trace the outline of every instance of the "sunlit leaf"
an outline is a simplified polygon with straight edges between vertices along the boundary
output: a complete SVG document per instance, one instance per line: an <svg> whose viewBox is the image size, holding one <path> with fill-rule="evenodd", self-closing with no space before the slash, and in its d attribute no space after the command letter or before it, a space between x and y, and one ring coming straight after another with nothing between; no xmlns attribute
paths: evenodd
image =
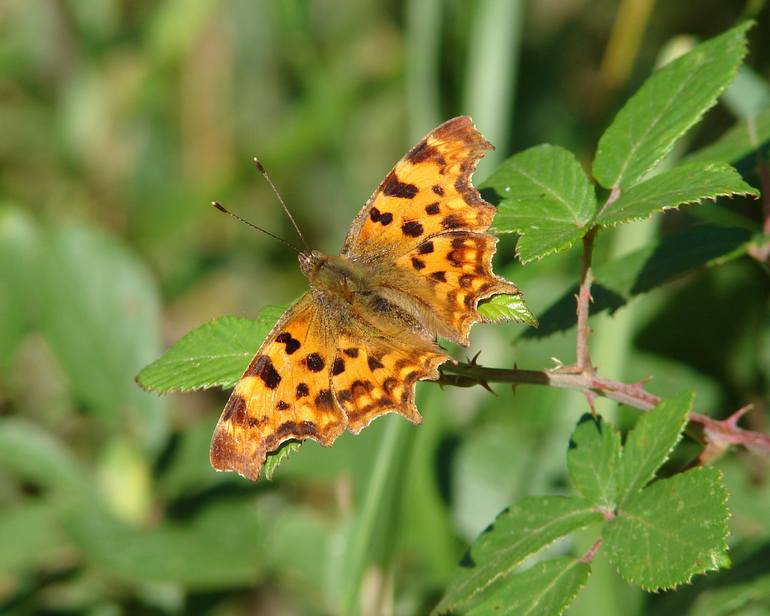
<svg viewBox="0 0 770 616"><path fill-rule="evenodd" d="M444 613L467 604L476 594L482 591L498 579L508 574L528 556L537 552L554 541L580 528L602 521L602 515L593 510L589 502L579 498L555 497L532 497L518 502L499 515L493 524L479 536L461 562L450 582L445 595L435 609L434 613Z"/></svg>
<svg viewBox="0 0 770 616"><path fill-rule="evenodd" d="M137 377L139 384L146 389L158 392L186 391L216 387L228 389L234 386L243 373L264 339L285 309L278 307L266 307L260 314L257 320L253 320L229 316L220 317L186 334L173 345L158 359L141 371Z"/></svg>
<svg viewBox="0 0 770 616"><path fill-rule="evenodd" d="M746 32L753 22L745 22L732 29L699 45L654 73L628 101L600 139L593 167L593 175L601 185L607 188L618 187L625 190L636 184L668 153L679 138L700 119L707 110L715 104L719 95L729 84L746 52Z"/></svg>
<svg viewBox="0 0 770 616"><path fill-rule="evenodd" d="M480 303L478 307L478 312L483 316L486 321L495 323L499 322L510 321L518 323L524 323L533 327L537 327L537 320L527 307L524 301L523 295L500 294L493 297Z"/></svg>
<svg viewBox="0 0 770 616"><path fill-rule="evenodd" d="M561 557L537 563L525 571L511 575L499 583L492 595L467 612L470 615L480 616L490 614L500 615L557 616L564 611L578 592L587 582L591 569L590 565L568 557Z"/></svg>
<svg viewBox="0 0 770 616"><path fill-rule="evenodd" d="M671 398L664 400L653 409L641 415L636 424L627 437L618 469L617 478L617 501L620 507L648 482L652 479L658 468L663 464L678 441L687 422L688 414L693 404L694 396L691 391L685 391Z"/></svg>
<svg viewBox="0 0 770 616"><path fill-rule="evenodd" d="M596 199L593 187L579 163L569 151L553 145L541 145L512 156L500 165L494 173L485 181L482 187L494 190L499 200L498 209L493 225L493 233L519 233L521 237L517 245L517 254L523 263L566 249L583 236L596 210Z"/></svg>
<svg viewBox="0 0 770 616"><path fill-rule="evenodd" d="M567 454L567 465L569 473L576 490L585 498L591 502L607 507L614 505L616 493L615 476L620 457L620 434L600 417L595 419L587 414L581 420L572 436Z"/></svg>
<svg viewBox="0 0 770 616"><path fill-rule="evenodd" d="M759 196L759 192L744 182L738 173L729 165L718 163L691 163L676 167L642 182L623 192L618 199L600 211L596 218L596 224L607 226L646 218L654 213L686 204L698 203L708 199L713 200L720 196L743 195Z"/></svg>
<svg viewBox="0 0 770 616"><path fill-rule="evenodd" d="M603 549L624 580L650 590L666 589L688 582L693 575L720 568L724 564L727 545L729 511L727 507L727 493L718 469L701 467L652 484L628 499L603 533Z"/></svg>

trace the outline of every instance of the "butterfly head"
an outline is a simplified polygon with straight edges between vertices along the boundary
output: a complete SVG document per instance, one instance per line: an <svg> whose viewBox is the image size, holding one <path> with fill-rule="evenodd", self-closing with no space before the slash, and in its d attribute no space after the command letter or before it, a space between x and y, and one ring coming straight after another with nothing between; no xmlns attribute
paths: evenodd
<svg viewBox="0 0 770 616"><path fill-rule="evenodd" d="M301 270L308 279L312 281L317 275L319 270L327 259L327 257L318 251L314 250L307 252L303 251L298 254L298 258Z"/></svg>

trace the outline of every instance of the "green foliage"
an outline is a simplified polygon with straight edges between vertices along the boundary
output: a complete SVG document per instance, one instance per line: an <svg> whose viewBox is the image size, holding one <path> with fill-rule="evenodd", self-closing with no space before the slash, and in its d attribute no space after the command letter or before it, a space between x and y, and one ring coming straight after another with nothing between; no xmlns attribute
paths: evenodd
<svg viewBox="0 0 770 616"><path fill-rule="evenodd" d="M713 143L698 150L688 157L688 161L693 162L735 163L755 152L761 147L765 146L770 140L770 107L753 116L742 120Z"/></svg>
<svg viewBox="0 0 770 616"><path fill-rule="evenodd" d="M609 226L643 219L656 212L723 196L742 195L759 196L758 191L744 182L736 171L725 163L688 163L645 179L685 132L716 102L717 97L729 84L746 51L745 36L750 23L746 23L697 47L655 73L625 105L600 140L592 171L600 185L613 191L604 205L598 208L594 189L574 156L563 148L547 145L535 147L508 158L484 185L494 190L499 210L494 226L496 233L520 233L516 252L523 263L568 249L594 226Z"/></svg>
<svg viewBox="0 0 770 616"><path fill-rule="evenodd" d="M619 224L643 219L658 211L686 204L699 203L707 199L715 200L718 196L744 195L759 196L759 192L744 182L736 171L730 165L709 163L703 164L691 163L676 167L637 184L621 194L617 200L603 208L595 218L595 223L603 226Z"/></svg>
<svg viewBox="0 0 770 616"><path fill-rule="evenodd" d="M741 67L746 35L759 43L767 24L739 25L642 78L690 40L675 34L718 32L730 27L728 11L705 13L695 0L676 9L656 3L650 20L608 20L600 10L521 8L500 0L476 3L405 0L401 7L327 0L321 20L314 3L216 3L209 0L177 0L122 9L120 3L6 3L0 58L2 138L0 154L0 612L28 614L207 613L428 613L443 594L438 612L594 615L758 614L767 612L770 485L751 455L728 455L691 471L702 444L679 436L692 400L679 390L697 388L699 410L720 417L748 401L768 399L768 328L762 202L754 198L766 175L770 124L767 45L758 44ZM359 206L405 149L444 118L466 112L497 149L481 161L482 194L499 207L493 230L500 235L495 266L525 294L496 296L478 306L488 325L474 328L469 354L497 374L571 361L573 336L544 337L574 326L580 238L594 236L590 348L598 376L630 382L652 375L647 388L667 401L640 419L597 399L598 414L570 426L587 407L581 395L562 388L490 383L495 393L418 383L417 404L425 422L418 428L391 414L356 436L343 434L331 448L287 442L267 460L258 485L209 467L211 432L231 388L282 311L269 305L288 301L306 288L293 253L204 206L217 198L259 225L291 240L295 233L248 162L258 153L313 247L332 254ZM587 54L585 41L642 41L637 52L623 56L614 45ZM764 410L757 407L745 424L762 426ZM641 85L614 120L608 112ZM725 546L730 492L730 571ZM581 377L563 367L550 376ZM721 109L699 121L718 98Z"/></svg>
<svg viewBox="0 0 770 616"><path fill-rule="evenodd" d="M522 295L518 295L500 294L493 297L480 303L478 307L478 311L487 322L497 323L507 321L518 323L524 323L533 327L537 327L537 320L527 307L525 303Z"/></svg>
<svg viewBox="0 0 770 616"><path fill-rule="evenodd" d="M260 314L257 320L252 320L228 316L218 318L186 334L173 345L158 359L143 369L137 376L137 381L143 388L160 393L206 389L211 387L232 388L237 382L256 353L261 342L273 327L285 308L277 307L266 307Z"/></svg>
<svg viewBox="0 0 770 616"><path fill-rule="evenodd" d="M720 472L712 468L697 468L647 485L669 456L681 434L693 402L692 393L683 393L663 402L640 417L621 449L619 433L600 418L583 418L572 435L566 461L575 490L583 497L530 497L511 506L474 542L452 579L447 592L434 611L441 614L468 605L481 592L484 598L472 608L480 613L507 608L516 597L518 613L560 614L588 579L593 552L581 560L565 557L544 561L539 552L555 540L582 528L603 522L596 544L625 580L649 590L675 587L690 580L693 575L717 569L725 564L728 532L727 493ZM522 572L516 569L527 558L536 555L541 561Z"/></svg>
<svg viewBox="0 0 770 616"><path fill-rule="evenodd" d="M693 404L694 397L691 392L683 392L675 397L662 402L654 411L644 414L626 440L617 474L617 503L622 506L626 500L651 480L657 470L668 457L673 448L679 440L683 429L687 422L687 416Z"/></svg>
<svg viewBox="0 0 770 616"><path fill-rule="evenodd" d="M578 425L572 437L567 455L567 466L571 480L577 491L590 502L606 507L611 507L616 501L616 474L620 459L620 436L615 430L603 423L601 417L585 416Z"/></svg>
<svg viewBox="0 0 770 616"><path fill-rule="evenodd" d="M517 232L522 236L517 245L517 253L521 262L525 263L568 248L585 233L594 215L596 204L594 189L574 155L562 148L543 144L515 155L504 162L482 186L494 188L500 201L493 229L499 233Z"/></svg>
<svg viewBox="0 0 770 616"><path fill-rule="evenodd" d="M495 594L468 611L468 615L499 614L515 615L520 614L548 616L561 614L586 582L590 574L590 565L567 557L562 557L537 563L522 573L514 574L505 579Z"/></svg>
<svg viewBox="0 0 770 616"><path fill-rule="evenodd" d="M752 239L752 232L738 228L728 228L709 225L700 225L677 233L672 233L637 250L597 266L594 271L595 282L592 292L591 314L595 315L607 310L614 312L639 296L688 274L704 268L713 267L746 254ZM569 289L555 302L540 314L540 324L538 329L525 331L523 337L543 337L574 326L574 299L577 289L576 285Z"/></svg>
<svg viewBox="0 0 770 616"><path fill-rule="evenodd" d="M731 82L746 52L746 33L753 23L746 22L700 45L689 52L655 72L624 106L599 141L596 157L593 166L593 173L600 185L609 188L627 189L635 185L669 153L678 139L700 119L706 111L715 104L719 95Z"/></svg>
<svg viewBox="0 0 770 616"><path fill-rule="evenodd" d="M649 590L671 588L689 581L692 576L724 566L728 532L727 493L718 470L711 468L697 468L665 480L660 480L630 497L624 502L615 519L609 523L603 535L608 558L625 580Z"/></svg>
<svg viewBox="0 0 770 616"><path fill-rule="evenodd" d="M451 580L447 592L435 609L435 613L443 613L466 605L478 594L500 578L507 576L528 557L561 538L576 530L598 523L602 520L602 515L593 509L590 502L576 497L532 497L516 503L497 517L495 521L473 544Z"/></svg>

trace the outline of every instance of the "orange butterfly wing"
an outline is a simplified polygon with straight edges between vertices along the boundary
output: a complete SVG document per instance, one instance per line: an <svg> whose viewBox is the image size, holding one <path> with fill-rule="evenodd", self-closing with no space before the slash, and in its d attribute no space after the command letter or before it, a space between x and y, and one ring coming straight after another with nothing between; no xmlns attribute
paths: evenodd
<svg viewBox="0 0 770 616"><path fill-rule="evenodd" d="M420 141L393 169L357 216L346 239L342 254L370 265L377 283L389 291L398 305L410 305L418 317L434 334L467 346L470 326L483 319L476 309L480 300L501 293L519 294L518 288L493 274L491 262L497 239L486 233L497 210L483 200L471 182L471 176L483 154L492 147L475 128L469 117L463 116L445 122Z"/></svg>
<svg viewBox="0 0 770 616"><path fill-rule="evenodd" d="M481 299L500 293L518 293L517 287L492 273L491 262L497 239L486 233L496 209L484 201L471 183L471 175L483 153L492 147L465 116L443 123L412 149L392 170L353 222L341 255L366 267L374 293L368 297L344 297L344 292L310 291L285 313L263 344L233 392L216 427L211 448L211 463L218 470L233 470L250 479L256 479L267 454L287 440L311 438L328 446L347 428L356 434L383 413L396 412L417 423L421 418L414 404L415 381L438 378L438 365L451 358L434 342L437 335L467 345L469 327L481 319L476 307Z"/></svg>
<svg viewBox="0 0 770 616"><path fill-rule="evenodd" d="M233 391L215 429L210 451L211 464L217 471L232 470L249 479L256 480L267 453L274 451L285 440L310 438L329 446L346 428L346 417L331 392L330 368L336 352L335 341L324 328L324 317L311 293L306 294L284 314L262 345Z"/></svg>

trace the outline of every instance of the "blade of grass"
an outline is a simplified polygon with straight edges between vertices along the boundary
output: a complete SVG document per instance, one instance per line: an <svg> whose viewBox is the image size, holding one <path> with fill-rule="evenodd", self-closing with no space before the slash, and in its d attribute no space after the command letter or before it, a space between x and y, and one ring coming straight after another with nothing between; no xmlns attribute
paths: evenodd
<svg viewBox="0 0 770 616"><path fill-rule="evenodd" d="M470 45L468 52L462 111L471 115L479 128L496 147L497 151L489 152L480 163L477 177L484 178L499 165L510 144L510 128L513 117L514 98L525 6L524 0L485 0L479 3L471 28Z"/></svg>

